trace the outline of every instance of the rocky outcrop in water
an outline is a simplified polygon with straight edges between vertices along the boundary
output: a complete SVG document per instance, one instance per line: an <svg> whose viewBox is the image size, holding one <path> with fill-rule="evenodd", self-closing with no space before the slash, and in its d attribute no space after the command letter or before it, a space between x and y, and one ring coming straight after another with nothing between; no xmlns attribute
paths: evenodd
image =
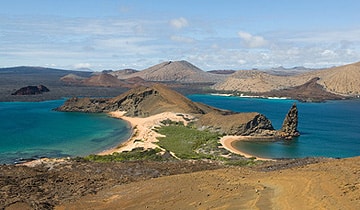
<svg viewBox="0 0 360 210"><path fill-rule="evenodd" d="M11 94L14 95L31 95L42 94L44 92L49 92L50 90L46 87L43 85L40 85L36 86L29 86L23 87Z"/></svg>
<svg viewBox="0 0 360 210"><path fill-rule="evenodd" d="M282 128L279 130L278 135L283 138L286 139L291 139L300 135L300 134L297 128L298 124L298 112L296 104L294 103L287 114L283 122Z"/></svg>

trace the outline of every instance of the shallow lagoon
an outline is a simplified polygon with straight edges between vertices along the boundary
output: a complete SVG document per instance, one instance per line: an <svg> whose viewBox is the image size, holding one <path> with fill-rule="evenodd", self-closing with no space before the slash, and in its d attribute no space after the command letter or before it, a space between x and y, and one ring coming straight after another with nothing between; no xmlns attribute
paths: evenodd
<svg viewBox="0 0 360 210"><path fill-rule="evenodd" d="M52 100L54 101L34 102L0 102L0 163L13 163L25 159L44 157L54 157L81 156L99 152L117 145L128 138L130 134L130 128L127 123L121 120L108 117L106 114L70 113L53 111L52 109L64 104L64 100Z"/></svg>

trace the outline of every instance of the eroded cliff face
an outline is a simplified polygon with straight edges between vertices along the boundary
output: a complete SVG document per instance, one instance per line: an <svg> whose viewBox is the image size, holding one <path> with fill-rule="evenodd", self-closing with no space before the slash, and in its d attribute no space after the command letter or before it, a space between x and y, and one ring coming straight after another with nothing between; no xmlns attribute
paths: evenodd
<svg viewBox="0 0 360 210"><path fill-rule="evenodd" d="M84 98L74 97L69 99L62 105L54 110L68 112L78 112L97 113L113 111L117 110L116 107L112 106L108 103L108 99L100 98Z"/></svg>
<svg viewBox="0 0 360 210"><path fill-rule="evenodd" d="M225 134L226 135L251 136L255 135L266 136L272 136L274 133L274 129L272 125L270 120L263 115L255 112L251 113L238 113L216 112L210 112L200 117L196 124L198 128L203 129L207 129Z"/></svg>

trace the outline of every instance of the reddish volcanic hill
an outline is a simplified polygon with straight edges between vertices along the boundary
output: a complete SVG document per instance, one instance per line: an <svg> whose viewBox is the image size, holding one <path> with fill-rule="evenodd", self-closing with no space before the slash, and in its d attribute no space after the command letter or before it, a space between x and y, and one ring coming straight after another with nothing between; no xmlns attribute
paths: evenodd
<svg viewBox="0 0 360 210"><path fill-rule="evenodd" d="M102 74L92 76L92 77L85 79L82 82L82 84L92 86L103 86L108 87L121 86L126 84L115 77L111 75L106 73L102 73Z"/></svg>
<svg viewBox="0 0 360 210"><path fill-rule="evenodd" d="M197 83L195 82L201 83L216 82L221 81L226 78L226 75L218 75L209 73L204 71L190 63L186 61L167 61L169 62L164 62L143 70L132 74L126 75L122 78L128 78L137 76L142 78L148 81L169 81L176 82Z"/></svg>

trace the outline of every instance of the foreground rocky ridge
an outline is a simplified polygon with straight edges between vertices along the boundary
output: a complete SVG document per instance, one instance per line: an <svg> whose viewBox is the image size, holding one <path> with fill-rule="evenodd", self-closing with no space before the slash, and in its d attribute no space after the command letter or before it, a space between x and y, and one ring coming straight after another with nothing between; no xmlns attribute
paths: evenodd
<svg viewBox="0 0 360 210"><path fill-rule="evenodd" d="M283 128L280 136L279 132L274 130L270 120L260 113L236 113L229 111L221 110L199 103L193 102L184 96L172 90L165 86L158 84L148 87L140 87L132 89L116 97L108 99L100 98L72 98L66 101L63 106L56 109L59 111L82 112L102 112L121 111L126 112L125 116L138 117L146 117L165 112L170 112L190 114L196 117L195 125L200 129L207 129L227 135L237 135L270 136L275 138L279 137L284 138L290 138L297 135L292 132L286 133L292 129ZM288 126L297 127L297 120L295 125L291 124L286 124L283 126Z"/></svg>
<svg viewBox="0 0 360 210"><path fill-rule="evenodd" d="M359 157L356 158L336 160L332 159L325 160L303 159L283 161L252 167L234 167L165 177L117 186L111 189L99 192L95 195L88 195L77 201L64 204L57 209L76 209L80 207L84 209L113 209L119 206L125 209L329 209L360 209L360 182Z"/></svg>
<svg viewBox="0 0 360 210"><path fill-rule="evenodd" d="M201 161L191 162L187 161L161 162L135 161L119 163L101 163L89 162L81 160L64 160L60 161L50 160L34 167L10 165L0 165L0 209L12 206L16 209L53 209L55 205L75 200L80 198L85 195L94 194L104 189L109 189L115 185L120 185L137 181L178 174L222 168L218 163L210 163Z"/></svg>
<svg viewBox="0 0 360 210"><path fill-rule="evenodd" d="M0 209L113 209L120 206L125 209L184 209L214 208L225 209L234 208L238 209L267 208L287 209L291 208L300 209L360 209L360 182L359 157L346 159L333 159L311 158L271 161L248 167L230 167L215 162L193 161L174 161L160 162L138 161L118 163L99 163L79 161L45 162L34 167L7 165L0 165Z"/></svg>

